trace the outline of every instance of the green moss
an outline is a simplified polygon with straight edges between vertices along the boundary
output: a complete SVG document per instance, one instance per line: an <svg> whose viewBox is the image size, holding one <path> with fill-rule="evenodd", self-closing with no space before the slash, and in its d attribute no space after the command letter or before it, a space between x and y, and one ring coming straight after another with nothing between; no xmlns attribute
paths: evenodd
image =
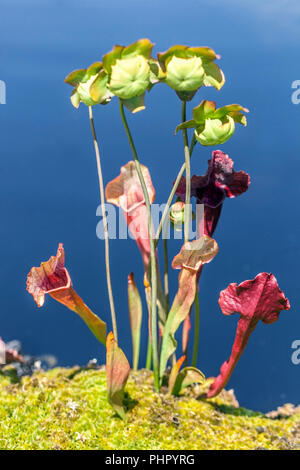
<svg viewBox="0 0 300 470"><path fill-rule="evenodd" d="M12 383L11 378L6 375L0 375L0 449L179 449L254 449L258 448L273 449L299 448L300 422L300 414L284 419L271 419L262 414L235 407L229 393L224 393L219 397L209 401L196 399L197 389L189 389L184 395L177 398L169 396L165 393L157 394L153 392L151 377L147 371L132 372L127 386L126 405L128 409L126 422L121 421L114 414L106 399L106 383L104 370L56 369L47 372L40 372L22 379L21 383Z"/></svg>

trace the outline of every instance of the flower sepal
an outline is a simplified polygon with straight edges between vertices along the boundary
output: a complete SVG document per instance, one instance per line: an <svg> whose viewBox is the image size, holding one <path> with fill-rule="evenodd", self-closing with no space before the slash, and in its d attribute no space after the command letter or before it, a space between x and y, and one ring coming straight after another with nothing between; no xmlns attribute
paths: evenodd
<svg viewBox="0 0 300 470"><path fill-rule="evenodd" d="M175 135L180 130L191 128L195 128L195 136L198 142L204 146L224 144L232 136L235 130L235 124L236 122L245 126L248 124L244 113L249 113L248 109L238 104L232 104L216 109L216 104L214 101L204 100L198 106L193 109L193 119L182 123L175 128Z"/></svg>
<svg viewBox="0 0 300 470"><path fill-rule="evenodd" d="M126 47L118 45L114 46L113 50L103 57L103 68L109 77L108 86L111 92L123 100L128 100L143 94L151 83L151 71L149 63L151 56L153 45L148 39L141 39L136 42Z"/></svg>
<svg viewBox="0 0 300 470"><path fill-rule="evenodd" d="M202 85L207 86L213 86L219 90L225 82L225 78L223 73L219 67L213 61L219 58L216 54L214 50L208 47L189 47L181 45L175 45L165 52L157 55L162 68L166 75L166 83L177 92L180 99L184 101L190 101L196 92Z"/></svg>
<svg viewBox="0 0 300 470"><path fill-rule="evenodd" d="M78 108L81 101L88 106L93 106L97 104L107 104L113 96L106 86L108 77L104 71L101 62L96 62L86 69L81 69L73 71L66 77L64 81L74 87L71 96L71 102L75 108Z"/></svg>

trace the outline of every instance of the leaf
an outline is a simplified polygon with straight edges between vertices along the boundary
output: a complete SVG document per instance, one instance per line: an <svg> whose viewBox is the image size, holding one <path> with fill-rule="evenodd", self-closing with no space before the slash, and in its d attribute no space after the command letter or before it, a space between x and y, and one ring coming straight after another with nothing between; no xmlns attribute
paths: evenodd
<svg viewBox="0 0 300 470"><path fill-rule="evenodd" d="M178 374L173 390L173 395L177 396L183 389L195 383L200 384L204 383L205 381L205 377L203 373L201 371L194 367L186 367Z"/></svg>
<svg viewBox="0 0 300 470"><path fill-rule="evenodd" d="M124 395L124 390L130 371L130 366L124 353L115 340L112 332L110 332L107 337L106 345L107 349L106 360L107 392L108 401L120 418L126 420L125 408L123 403Z"/></svg>
<svg viewBox="0 0 300 470"><path fill-rule="evenodd" d="M132 337L133 355L133 369L136 370L138 369L139 356L140 346L140 340L142 317L142 303L140 295L136 286L133 272L128 277L128 299L129 313L131 332Z"/></svg>
<svg viewBox="0 0 300 470"><path fill-rule="evenodd" d="M188 314L195 297L196 289L196 272L183 268L179 275L179 285L178 290L165 324L161 349L160 368L160 380L162 380L169 358L175 351L177 346L177 342L175 338L175 334L179 326L185 319Z"/></svg>
<svg viewBox="0 0 300 470"><path fill-rule="evenodd" d="M233 283L220 293L219 304L224 315L231 315L237 312L240 316L237 326L236 334L230 358L221 365L220 373L211 386L207 394L208 398L216 396L227 384L247 344L250 337L260 319L263 323L270 324L278 320L281 310L290 310L290 303L279 288L277 281L273 274L269 274L264 272L257 275L255 279L245 281L239 285Z"/></svg>
<svg viewBox="0 0 300 470"><path fill-rule="evenodd" d="M165 323L162 342L160 364L160 380L162 380L169 358L174 352L177 346L177 342L175 338L175 334L178 328L188 315L195 298L196 290L197 274L203 264L210 262L218 252L218 246L216 241L204 235L201 239L190 242L186 242L181 249L180 253L174 257L172 264L173 269L181 269L178 284L179 284L177 293Z"/></svg>
<svg viewBox="0 0 300 470"><path fill-rule="evenodd" d="M186 357L184 354L174 365L171 370L170 377L169 375L168 388L169 394L173 394L173 392L177 377L180 369Z"/></svg>

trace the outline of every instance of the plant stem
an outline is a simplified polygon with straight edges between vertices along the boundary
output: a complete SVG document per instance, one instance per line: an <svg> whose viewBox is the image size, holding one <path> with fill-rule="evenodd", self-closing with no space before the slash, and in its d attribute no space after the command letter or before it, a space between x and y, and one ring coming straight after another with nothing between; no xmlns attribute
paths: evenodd
<svg viewBox="0 0 300 470"><path fill-rule="evenodd" d="M167 317L169 310L169 290L168 269L168 244L167 233L169 222L167 222L166 225L163 238L164 256L164 289L166 308L166 317Z"/></svg>
<svg viewBox="0 0 300 470"><path fill-rule="evenodd" d="M184 219L185 217L184 226L184 240L186 243L189 239L190 221L190 213L191 213L190 209L191 187L191 176L190 157L188 141L187 130L183 128L184 155L185 153L186 176L186 189L185 208ZM186 122L186 102L182 100L182 122Z"/></svg>
<svg viewBox="0 0 300 470"><path fill-rule="evenodd" d="M103 178L99 148L94 124L92 108L93 107L89 106L89 116L91 128L95 150L97 167L99 184L100 195L102 215L103 219L104 234L105 246L105 263L106 269L107 287L108 291L112 323L114 338L118 343L118 338L116 317L115 310L112 287L111 278L110 266L109 243L109 238L107 222L105 207L105 202L104 187Z"/></svg>
<svg viewBox="0 0 300 470"><path fill-rule="evenodd" d="M179 184L182 177L184 173L186 168L186 164L184 163L181 168L176 178L169 196L161 219L155 236L155 246L157 246L162 230L165 220L168 215L171 204ZM196 140L195 135L193 135L189 153L191 158L193 152L194 146L195 146L197 141Z"/></svg>
<svg viewBox="0 0 300 470"><path fill-rule="evenodd" d="M148 338L147 354L146 361L146 369L151 370L152 353L152 345L150 339L150 335Z"/></svg>
<svg viewBox="0 0 300 470"><path fill-rule="evenodd" d="M199 340L200 320L200 314L199 297L198 286L196 290L195 301L194 305L195 307L195 317L194 338L193 350L192 363L192 367L196 367L197 360L198 354Z"/></svg>
<svg viewBox="0 0 300 470"><path fill-rule="evenodd" d="M133 140L126 118L123 103L119 99L119 105L121 117L127 136L134 159L136 168L143 192L148 216L148 227L150 247L151 280L151 323L152 345L153 367L155 391L159 391L159 368L158 357L157 334L157 316L156 312L157 304L157 275L156 262L155 247L153 235L153 230L151 212L151 206L148 192L135 146Z"/></svg>

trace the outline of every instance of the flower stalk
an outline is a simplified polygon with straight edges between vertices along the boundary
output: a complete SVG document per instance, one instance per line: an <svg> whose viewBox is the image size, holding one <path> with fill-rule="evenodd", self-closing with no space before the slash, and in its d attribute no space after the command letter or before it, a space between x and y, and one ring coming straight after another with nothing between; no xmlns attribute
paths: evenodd
<svg viewBox="0 0 300 470"><path fill-rule="evenodd" d="M187 130L183 129L184 154L185 156L186 178L186 183L185 206L185 211L184 234L184 240L186 243L189 239L190 221L190 209L191 187L191 176L190 157ZM186 122L186 101L182 101L182 123Z"/></svg>
<svg viewBox="0 0 300 470"><path fill-rule="evenodd" d="M109 243L109 237L108 230L106 213L105 208L105 199L103 178L99 148L95 129L92 108L93 107L89 106L89 116L93 140L95 151L99 184L100 195L102 216L103 218L104 235L105 247L105 262L106 272L107 286L109 299L112 323L114 338L118 343L118 338L116 317L113 294L111 278L110 264Z"/></svg>
<svg viewBox="0 0 300 470"><path fill-rule="evenodd" d="M155 239L155 246L157 246L165 221L168 216L171 204L174 197L178 188L179 184L186 169L186 163L184 162L176 178L169 196L164 210L158 227L156 232ZM191 158L194 148L197 142L194 134L193 136L190 147L189 153Z"/></svg>
<svg viewBox="0 0 300 470"><path fill-rule="evenodd" d="M159 381L158 358L157 333L157 316L156 312L157 294L157 279L156 258L152 224L151 210L151 206L148 191L140 165L139 159L127 121L124 110L123 103L119 99L119 104L120 114L133 156L140 183L142 187L146 205L148 218L148 228L151 254L150 257L151 281L151 325L152 347L152 355L154 378L155 391L159 391Z"/></svg>

